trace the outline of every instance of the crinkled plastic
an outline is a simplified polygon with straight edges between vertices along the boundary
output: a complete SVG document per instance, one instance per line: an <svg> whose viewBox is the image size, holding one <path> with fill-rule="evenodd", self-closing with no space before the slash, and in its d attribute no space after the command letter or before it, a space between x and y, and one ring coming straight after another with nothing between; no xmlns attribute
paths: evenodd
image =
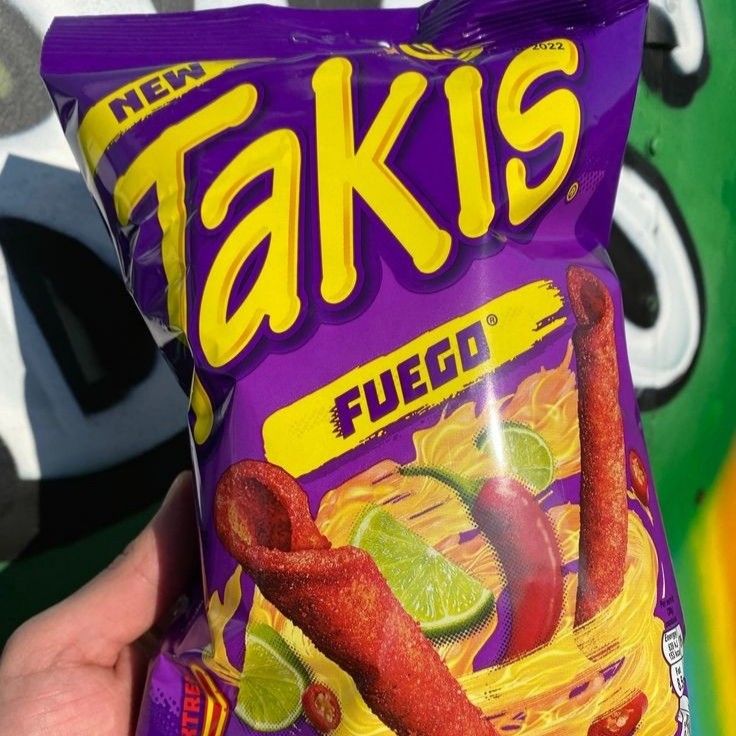
<svg viewBox="0 0 736 736"><path fill-rule="evenodd" d="M416 10L311 11L257 6L189 14L56 19L44 43L41 70L70 143L112 235L128 289L191 399L189 422L197 478L204 596L176 626L151 666L138 728L139 736L277 733L402 736L686 734L690 711L682 668L683 622L627 363L620 290L605 250L641 59L646 5L640 0L439 0Z"/></svg>

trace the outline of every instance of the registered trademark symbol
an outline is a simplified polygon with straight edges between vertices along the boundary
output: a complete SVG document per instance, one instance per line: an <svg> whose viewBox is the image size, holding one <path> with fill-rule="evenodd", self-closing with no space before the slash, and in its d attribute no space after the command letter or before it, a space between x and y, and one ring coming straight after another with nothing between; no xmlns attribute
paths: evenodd
<svg viewBox="0 0 736 736"><path fill-rule="evenodd" d="M579 184L576 180L570 187L566 195L566 200L568 203L572 201L578 193L579 189Z"/></svg>
<svg viewBox="0 0 736 736"><path fill-rule="evenodd" d="M497 316L494 314L490 314L486 317L486 321L489 326L494 326L497 324L498 320Z"/></svg>

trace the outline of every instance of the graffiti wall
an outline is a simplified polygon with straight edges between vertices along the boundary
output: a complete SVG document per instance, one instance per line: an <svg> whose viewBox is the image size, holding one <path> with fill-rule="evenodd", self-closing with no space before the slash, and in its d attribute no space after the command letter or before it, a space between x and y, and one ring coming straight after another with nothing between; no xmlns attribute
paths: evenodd
<svg viewBox="0 0 736 736"><path fill-rule="evenodd" d="M0 0L0 465L0 642L23 619L68 593L109 561L144 522L175 472L187 462L188 444L183 431L186 401L156 350L116 274L117 265L103 226L77 172L36 72L42 35L55 14L178 11L235 4L216 0ZM736 437L736 382L732 379L736 350L736 261L736 151L731 133L736 127L736 64L730 47L736 34L736 12L730 0L652 0L643 78L616 208L610 256L622 280L632 367L688 621L687 666L691 688L693 734L736 734L730 712L736 699ZM379 5L378 1L289 0L296 6ZM384 6L416 3L384 0Z"/></svg>
<svg viewBox="0 0 736 736"><path fill-rule="evenodd" d="M623 177L619 196L616 239L623 244L622 255L632 242L648 268L632 267L641 284L630 297L631 339L641 346L649 378L640 373L642 415L652 455L688 625L687 667L692 688L694 734L735 734L736 666L734 662L736 607L736 386L731 376L736 350L736 295L731 285L736 271L736 152L728 132L736 123L734 72L736 63L729 49L736 27L736 8L727 0L657 0L651 8L648 49L630 144L630 166Z"/></svg>

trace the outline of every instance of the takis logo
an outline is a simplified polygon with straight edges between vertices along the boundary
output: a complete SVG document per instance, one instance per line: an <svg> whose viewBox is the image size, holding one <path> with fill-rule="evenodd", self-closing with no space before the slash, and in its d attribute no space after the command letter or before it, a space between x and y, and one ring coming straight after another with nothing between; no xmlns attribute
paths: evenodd
<svg viewBox="0 0 736 736"><path fill-rule="evenodd" d="M328 58L312 74L316 156L306 159L298 133L287 127L272 129L247 145L221 168L200 199L198 213L205 230L215 232L234 215L236 197L263 174L271 179L269 196L245 213L223 236L198 299L187 300L184 258L187 216L184 165L186 155L229 129L247 125L263 94L250 82L238 84L174 124L142 150L114 184L116 214L122 228L136 227L136 209L153 189L157 195L156 216L160 225L162 258L168 282L168 309L171 326L191 334L192 328L208 365L220 369L243 355L263 337L288 334L307 307L299 289L302 230L300 220L302 169L305 160L314 161L317 190L319 297L326 306L339 307L353 298L361 283L355 208L356 197L386 226L418 275L432 278L451 260L458 237L482 238L499 219L496 203L504 201L505 229L523 228L560 188L570 170L580 138L582 114L579 99L569 87L557 86L529 104L526 96L531 87L549 75L574 75L580 64L578 47L567 39L553 39L517 53L492 86L476 65L459 64L442 81L443 96L428 96L429 79L418 71L404 71L391 81L384 100L370 121L361 121L362 139L356 140L354 67L346 57ZM454 222L441 223L387 162L390 154L400 147L399 137L417 123L415 114L424 105L440 105L448 123L448 150L452 150L458 206ZM101 158L100 127L123 132L148 113L145 103L155 106L233 68L238 62L204 62L181 69L173 68L133 82L96 105L81 124L80 141L90 171ZM527 160L554 138L559 150L542 180L531 183ZM241 273L267 238L269 242L259 270L234 309L232 305ZM491 114L487 114L484 87L492 88ZM515 151L504 161L494 160L499 149ZM486 130L488 118L495 121L491 130Z"/></svg>

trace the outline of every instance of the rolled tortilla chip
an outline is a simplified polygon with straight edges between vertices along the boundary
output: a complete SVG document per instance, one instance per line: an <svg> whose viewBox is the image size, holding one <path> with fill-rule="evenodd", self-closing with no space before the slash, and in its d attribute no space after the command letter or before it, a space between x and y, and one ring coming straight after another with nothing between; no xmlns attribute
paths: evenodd
<svg viewBox="0 0 736 736"><path fill-rule="evenodd" d="M218 484L215 503L215 525L221 541L255 581L264 597L303 631L320 651L350 673L366 703L383 722L401 736L497 736L496 730L477 707L473 705L418 626L400 604L368 553L352 546L329 549L329 542L321 535L309 512L306 494L285 471L263 462L244 461L228 469Z"/></svg>
<svg viewBox="0 0 736 736"><path fill-rule="evenodd" d="M614 327L614 308L610 293L602 281L590 271L580 266L573 266L568 270L567 279L572 308L578 324L572 336L577 362L578 404L581 456L580 540L578 586L576 608L576 626L589 621L619 595L623 589L627 546L627 493L623 422L619 399L619 377Z"/></svg>
<svg viewBox="0 0 736 736"><path fill-rule="evenodd" d="M279 467L263 462L248 460L231 465L218 480L214 504L214 515L217 534L226 548L241 564L247 551L254 546L292 551L308 549L325 549L330 547L330 543L319 531L310 514L307 496L297 481Z"/></svg>

